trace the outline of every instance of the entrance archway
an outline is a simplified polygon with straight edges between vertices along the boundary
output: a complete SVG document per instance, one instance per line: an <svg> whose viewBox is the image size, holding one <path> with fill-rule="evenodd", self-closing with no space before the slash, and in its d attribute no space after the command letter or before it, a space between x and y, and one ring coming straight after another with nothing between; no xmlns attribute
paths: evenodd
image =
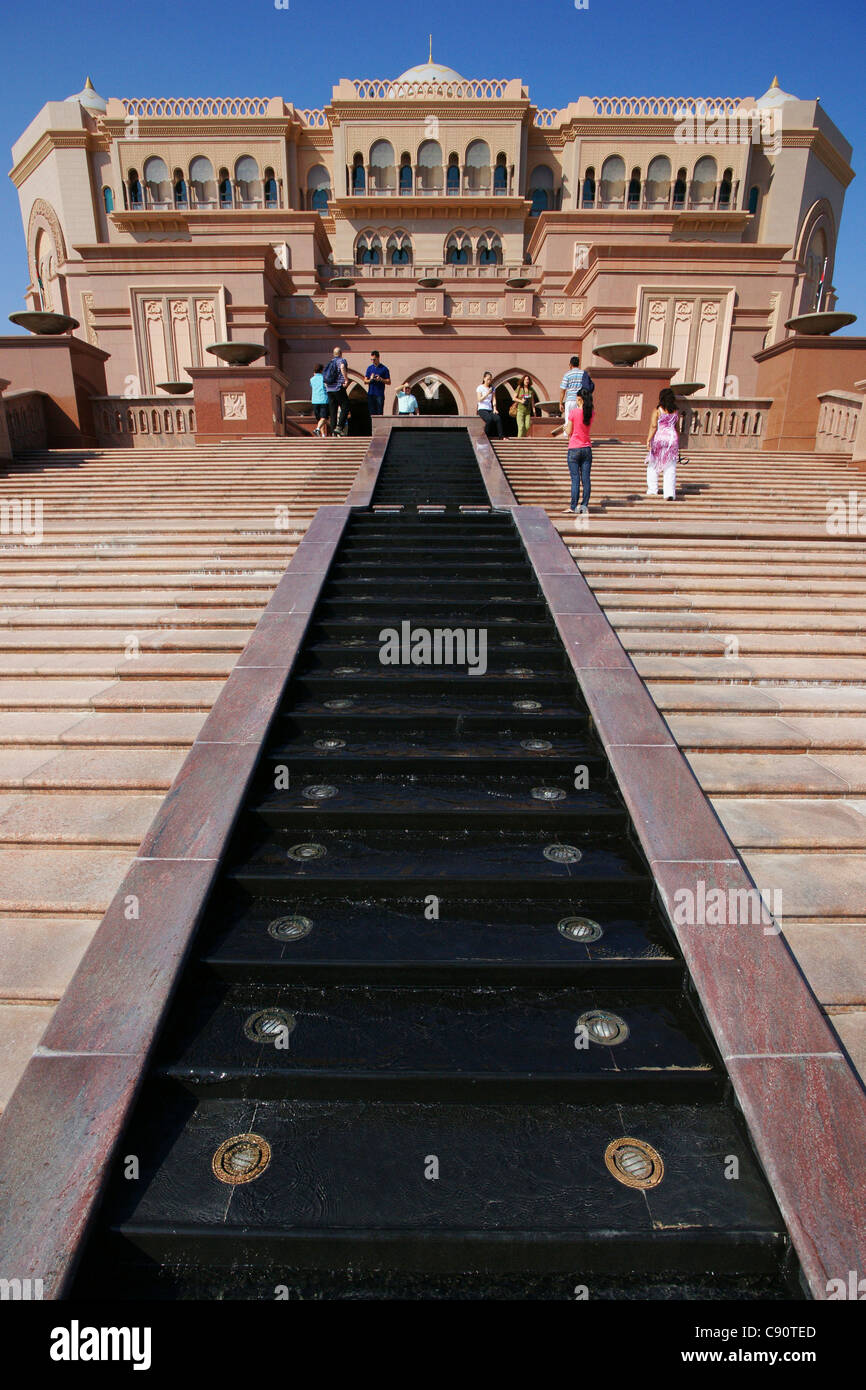
<svg viewBox="0 0 866 1390"><path fill-rule="evenodd" d="M349 409L348 426L348 435L353 436L368 436L372 434L371 419L366 389L356 382L350 384L348 392Z"/></svg>
<svg viewBox="0 0 866 1390"><path fill-rule="evenodd" d="M444 378L441 373L431 371L418 374L410 378L410 385L418 404L419 415L457 415L461 413L459 403L455 391Z"/></svg>
<svg viewBox="0 0 866 1390"><path fill-rule="evenodd" d="M496 407L502 421L504 436L517 436L517 421L509 413L516 392L524 373L518 370L512 370L494 382L494 396ZM530 373L525 373L530 376L537 400L544 399L543 390L540 382Z"/></svg>

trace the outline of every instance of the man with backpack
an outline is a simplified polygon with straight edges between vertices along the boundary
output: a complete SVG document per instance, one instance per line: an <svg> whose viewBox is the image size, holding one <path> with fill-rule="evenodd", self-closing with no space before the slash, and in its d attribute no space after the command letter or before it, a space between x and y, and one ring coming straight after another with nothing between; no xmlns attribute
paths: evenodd
<svg viewBox="0 0 866 1390"><path fill-rule="evenodd" d="M324 368L323 381L328 397L329 417L331 432L333 436L343 436L346 432L345 427L348 409L348 384L347 365L340 346L335 346L332 357Z"/></svg>
<svg viewBox="0 0 866 1390"><path fill-rule="evenodd" d="M575 355L570 358L569 369L562 378L560 390L559 410L566 420L566 433L568 429L568 414L576 405L578 393L582 390L594 391L594 384L588 372L580 369L579 357Z"/></svg>

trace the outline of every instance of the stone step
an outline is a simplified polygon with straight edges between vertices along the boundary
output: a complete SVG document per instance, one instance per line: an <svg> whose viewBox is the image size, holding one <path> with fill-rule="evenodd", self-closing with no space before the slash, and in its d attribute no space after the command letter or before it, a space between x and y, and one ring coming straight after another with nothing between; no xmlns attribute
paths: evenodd
<svg viewBox="0 0 866 1390"><path fill-rule="evenodd" d="M127 676L122 680L95 680L84 677L64 679L34 677L30 679L0 678L0 709L11 710L50 709L78 709L89 706L95 709L173 710L182 711L210 709L224 682L220 679L138 680Z"/></svg>
<svg viewBox="0 0 866 1390"><path fill-rule="evenodd" d="M160 794L131 794L127 791L110 794L89 791L85 793L54 794L41 792L24 794L0 793L0 845L67 845L126 846L132 851L139 845L162 801Z"/></svg>
<svg viewBox="0 0 866 1390"><path fill-rule="evenodd" d="M17 746L0 750L0 790L39 789L151 791L165 793L184 760L184 748L128 748L124 747L64 748L60 750L44 747Z"/></svg>

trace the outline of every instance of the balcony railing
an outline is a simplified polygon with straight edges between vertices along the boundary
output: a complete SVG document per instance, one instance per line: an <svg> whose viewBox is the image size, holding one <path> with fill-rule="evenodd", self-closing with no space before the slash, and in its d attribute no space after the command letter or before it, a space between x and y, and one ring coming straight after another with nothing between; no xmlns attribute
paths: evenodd
<svg viewBox="0 0 866 1390"><path fill-rule="evenodd" d="M110 447L155 447L170 448L195 446L195 407L188 401L182 404L165 396L129 397L95 397L92 402L95 428L100 445Z"/></svg>
<svg viewBox="0 0 866 1390"><path fill-rule="evenodd" d="M820 409L816 437L816 453L852 453L859 420L864 406L864 395L841 390L819 393Z"/></svg>
<svg viewBox="0 0 866 1390"><path fill-rule="evenodd" d="M232 181L231 199L220 197L218 192L208 195L199 194L192 184L187 184L187 196L181 199L173 195L155 198L147 182L140 182L140 198L133 200L127 183L123 186L125 210L133 212L175 212L183 214L192 211L281 209L285 206L282 179L277 181L276 196L266 197L263 191L252 194L236 181Z"/></svg>
<svg viewBox="0 0 866 1390"><path fill-rule="evenodd" d="M317 267L320 280L327 282L337 277L346 277L354 279L386 279L395 278L414 281L420 278L439 278L445 281L453 280L478 279L504 280L513 276L519 276L531 279L537 278L539 272L536 267L487 263L483 264L396 264L356 264L324 265Z"/></svg>
<svg viewBox="0 0 866 1390"><path fill-rule="evenodd" d="M12 453L16 455L27 450L45 448L47 444L47 425L46 406L49 399L43 392L33 390L6 393L0 401L0 412L4 409Z"/></svg>
<svg viewBox="0 0 866 1390"><path fill-rule="evenodd" d="M772 399L722 397L718 398L705 397L689 400L681 406L682 431L681 444L690 450L735 449L760 450L763 446L763 440ZM676 393L676 383L672 383L672 388Z"/></svg>
<svg viewBox="0 0 866 1390"><path fill-rule="evenodd" d="M514 167L508 168L505 181L497 182L491 168L484 173L466 166L459 166L459 180L455 186L448 186L443 165L433 169L427 166L412 165L412 187L400 187L398 172L383 173L378 166L359 166L364 168L364 186L355 187L355 170L346 169L346 196L379 198L384 197L514 197ZM430 177L435 177L436 186L431 186Z"/></svg>
<svg viewBox="0 0 866 1390"><path fill-rule="evenodd" d="M726 211L739 211L740 180L720 180L709 184L689 182L684 190L677 187L676 181L664 182L642 179L636 196L629 196L629 183L625 180L605 189L605 180L597 180L591 191L586 191L581 182L579 206L581 210Z"/></svg>

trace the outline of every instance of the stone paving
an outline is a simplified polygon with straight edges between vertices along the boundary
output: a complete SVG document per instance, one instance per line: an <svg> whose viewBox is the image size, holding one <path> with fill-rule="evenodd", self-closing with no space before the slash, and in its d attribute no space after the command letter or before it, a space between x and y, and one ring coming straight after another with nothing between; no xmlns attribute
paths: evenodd
<svg viewBox="0 0 866 1390"><path fill-rule="evenodd" d="M567 513L569 481L562 442L506 440L496 448L519 502L543 505L554 520L760 888L781 892L785 937L861 1077L866 1076L866 908L862 887L866 873L866 538L828 533L828 505L866 491L866 474L845 457L747 452L692 453L679 475L680 497L674 504L644 497L643 448L606 444L595 448L588 523Z"/></svg>
<svg viewBox="0 0 866 1390"><path fill-rule="evenodd" d="M286 439L175 451L49 452L22 460L0 476L0 502L30 502L31 528L41 502L44 538L36 544L10 524L0 537L0 1091L2 1109L178 769L315 511L323 503L345 500L369 441Z"/></svg>

